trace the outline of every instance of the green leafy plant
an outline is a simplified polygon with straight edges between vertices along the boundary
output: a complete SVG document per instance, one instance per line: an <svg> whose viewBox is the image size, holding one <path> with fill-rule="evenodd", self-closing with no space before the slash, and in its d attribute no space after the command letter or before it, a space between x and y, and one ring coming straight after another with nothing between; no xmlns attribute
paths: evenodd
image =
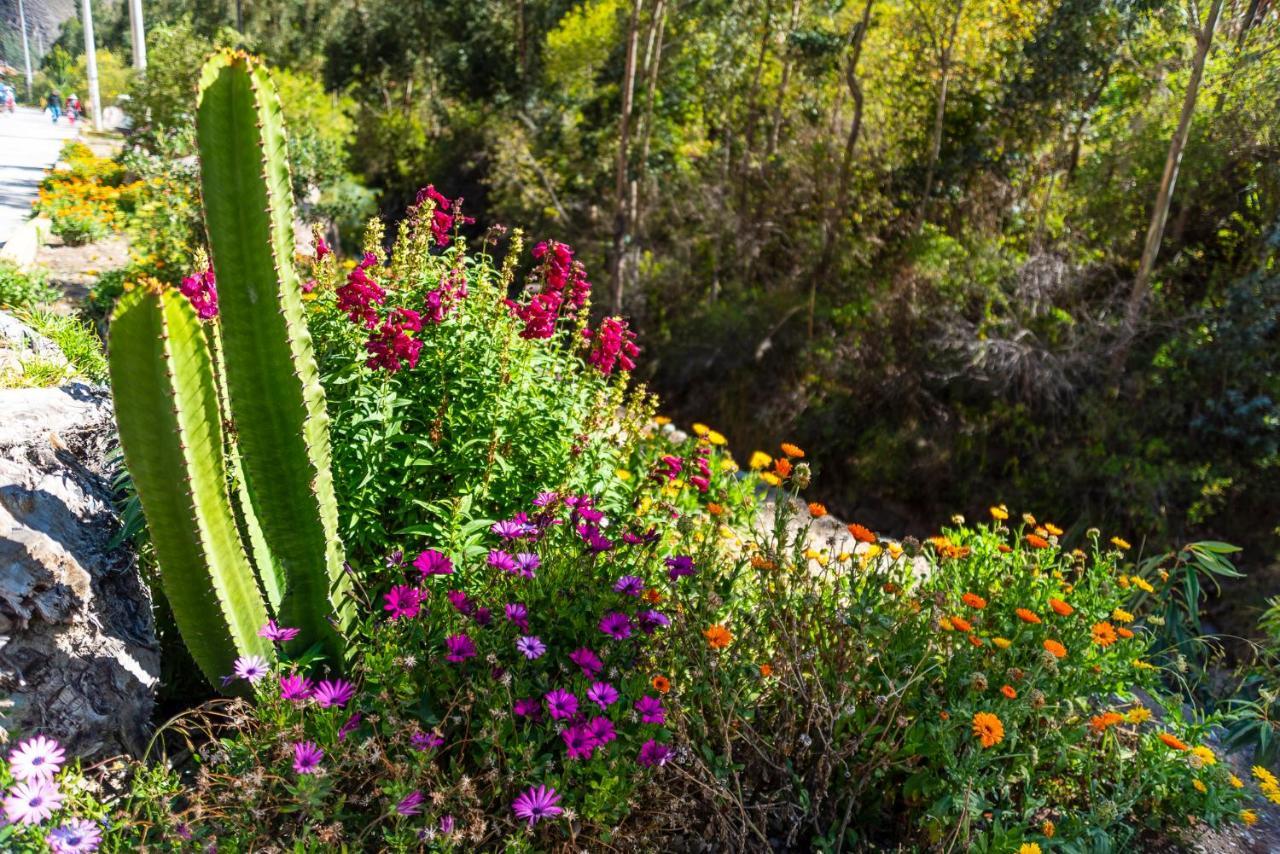
<svg viewBox="0 0 1280 854"><path fill-rule="evenodd" d="M57 291L48 285L47 274L40 268L25 269L7 259L0 259L0 309L24 308L51 302L57 298Z"/></svg>

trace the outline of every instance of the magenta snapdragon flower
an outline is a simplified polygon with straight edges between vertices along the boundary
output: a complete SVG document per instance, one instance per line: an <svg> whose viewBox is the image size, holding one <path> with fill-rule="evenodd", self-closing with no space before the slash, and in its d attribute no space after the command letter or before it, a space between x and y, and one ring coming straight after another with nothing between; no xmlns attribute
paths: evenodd
<svg viewBox="0 0 1280 854"><path fill-rule="evenodd" d="M402 798L395 807L395 811L401 816L406 817L417 815L421 812L424 797L421 791L415 789Z"/></svg>
<svg viewBox="0 0 1280 854"><path fill-rule="evenodd" d="M651 738L642 745L637 758L637 764L643 767L656 767L665 764L673 753L672 749L667 745L659 742Z"/></svg>
<svg viewBox="0 0 1280 854"><path fill-rule="evenodd" d="M542 708L540 701L535 698L522 698L515 701L513 708L513 712L516 717L528 717L536 721L541 717Z"/></svg>
<svg viewBox="0 0 1280 854"><path fill-rule="evenodd" d="M459 224L469 224L474 222L473 218L464 216L460 213L463 200L461 197L451 201L436 190L432 184L418 191L415 202L414 217L418 215L418 208L429 200L433 203L431 227L432 237L435 243L442 248L450 245L455 221Z"/></svg>
<svg viewBox="0 0 1280 854"><path fill-rule="evenodd" d="M660 699L646 694L634 704L636 710L640 713L642 723L665 724L665 713Z"/></svg>
<svg viewBox="0 0 1280 854"><path fill-rule="evenodd" d="M644 587L644 581L640 577L632 575L624 575L617 579L613 586L613 590L624 595L635 597L642 595Z"/></svg>
<svg viewBox="0 0 1280 854"><path fill-rule="evenodd" d="M311 698L322 708L341 707L351 700L355 693L355 687L350 683L341 679L331 681L323 679L316 687Z"/></svg>
<svg viewBox="0 0 1280 854"><path fill-rule="evenodd" d="M18 743L9 755L10 771L14 778L27 781L36 780L52 780L65 761L65 752L58 742L43 735L38 735Z"/></svg>
<svg viewBox="0 0 1280 854"><path fill-rule="evenodd" d="M256 655L238 657L234 665L234 674L237 678L244 679L252 683L257 683L269 673L269 665L263 657Z"/></svg>
<svg viewBox="0 0 1280 854"><path fill-rule="evenodd" d="M510 554L502 550L494 549L489 551L487 558L488 565L496 569L513 574L517 572L517 566L515 558Z"/></svg>
<svg viewBox="0 0 1280 854"><path fill-rule="evenodd" d="M616 689L610 683L604 682L596 682L591 685L586 694L587 699L595 703L603 710L612 704L618 701L620 695Z"/></svg>
<svg viewBox="0 0 1280 854"><path fill-rule="evenodd" d="M311 680L299 674L294 673L279 678L281 694L281 699L297 702L301 702L310 698L314 690L314 686Z"/></svg>
<svg viewBox="0 0 1280 854"><path fill-rule="evenodd" d="M337 308L341 311L346 312L351 322L361 324L368 329L374 329L378 324L379 315L376 305L385 302L386 292L368 275L367 270L378 265L378 261L374 253L366 253L362 259L349 273L346 284L337 289Z"/></svg>
<svg viewBox="0 0 1280 854"><path fill-rule="evenodd" d="M36 778L15 784L4 798L3 807L5 815L10 823L23 824L39 824L48 819L61 807L64 796L56 784L45 778Z"/></svg>
<svg viewBox="0 0 1280 854"><path fill-rule="evenodd" d="M205 270L183 278L179 289L183 296L187 297L194 309L202 320L210 319L218 315L218 301L215 274L211 266Z"/></svg>
<svg viewBox="0 0 1280 854"><path fill-rule="evenodd" d="M419 554L412 563L419 571L423 577L435 575L452 575L454 571L452 560L445 554L435 549L427 549Z"/></svg>
<svg viewBox="0 0 1280 854"><path fill-rule="evenodd" d="M536 554L525 552L514 555L515 568L519 575L527 579L533 579L536 575L536 571L540 566L540 559Z"/></svg>
<svg viewBox="0 0 1280 854"><path fill-rule="evenodd" d="M293 744L294 759L293 768L298 774L315 774L320 772L320 764L324 756L324 751L314 742L306 741Z"/></svg>
<svg viewBox="0 0 1280 854"><path fill-rule="evenodd" d="M455 663L462 662L477 655L477 650L473 641L465 634L456 634L446 637L445 642L447 651L446 660Z"/></svg>
<svg viewBox="0 0 1280 854"><path fill-rule="evenodd" d="M383 609L389 613L389 618L393 620L417 617L421 609L421 604L425 595L423 590L405 585L395 585L388 593L384 594L385 603Z"/></svg>
<svg viewBox="0 0 1280 854"><path fill-rule="evenodd" d="M630 618L619 612L608 612L601 619L599 623L599 630L603 633L616 640L624 640L632 635L632 627Z"/></svg>
<svg viewBox="0 0 1280 854"><path fill-rule="evenodd" d="M567 749L567 754L570 759L590 759L597 744L591 733L585 726L578 725L567 728L560 733Z"/></svg>
<svg viewBox="0 0 1280 854"><path fill-rule="evenodd" d="M581 668L583 674L592 679L603 670L603 663L600 659L591 649L584 647L576 650L569 655L570 660Z"/></svg>
<svg viewBox="0 0 1280 854"><path fill-rule="evenodd" d="M577 713L579 704L575 695L563 689L556 689L544 695L551 718L561 720L570 718Z"/></svg>
<svg viewBox="0 0 1280 854"><path fill-rule="evenodd" d="M635 343L636 337L635 332L630 331L625 320L618 317L608 317L603 320L598 330L584 329L582 333L584 338L592 342L592 348L588 355L588 362L599 369L601 373L608 377L617 365L624 371L632 371L635 367L635 358L641 350Z"/></svg>
<svg viewBox="0 0 1280 854"><path fill-rule="evenodd" d="M540 638L530 635L519 637L516 642L517 649L527 660L534 660L545 654L547 647Z"/></svg>
<svg viewBox="0 0 1280 854"><path fill-rule="evenodd" d="M392 375L406 366L412 370L416 365L422 345L422 341L408 333L421 331L422 322L418 313L412 310L397 308L391 311L383 321L380 328L370 333L364 347L370 355L365 364L372 369L383 369Z"/></svg>
<svg viewBox="0 0 1280 854"><path fill-rule="evenodd" d="M297 628L278 626L275 621L269 619L267 623L259 630L258 635L275 643L281 643L290 641L297 637L300 632Z"/></svg>
<svg viewBox="0 0 1280 854"><path fill-rule="evenodd" d="M528 821L530 827L545 818L551 818L564 812L558 805L561 799L554 788L540 785L535 787L531 787L516 798L513 803L513 811L517 818L524 819Z"/></svg>
<svg viewBox="0 0 1280 854"><path fill-rule="evenodd" d="M95 822L76 818L67 821L47 834L45 840L53 854L89 854L98 850L102 837L101 827Z"/></svg>

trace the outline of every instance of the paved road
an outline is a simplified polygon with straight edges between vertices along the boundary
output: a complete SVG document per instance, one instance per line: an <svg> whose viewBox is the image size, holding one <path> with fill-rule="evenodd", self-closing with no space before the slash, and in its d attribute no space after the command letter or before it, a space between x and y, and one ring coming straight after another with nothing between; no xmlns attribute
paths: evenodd
<svg viewBox="0 0 1280 854"><path fill-rule="evenodd" d="M78 127L72 129L64 116L56 126L52 124L47 114L30 107L18 107L16 113L0 112L0 248L8 241L16 228L31 214L31 203L36 197L43 171L54 163L64 141L75 135Z"/></svg>

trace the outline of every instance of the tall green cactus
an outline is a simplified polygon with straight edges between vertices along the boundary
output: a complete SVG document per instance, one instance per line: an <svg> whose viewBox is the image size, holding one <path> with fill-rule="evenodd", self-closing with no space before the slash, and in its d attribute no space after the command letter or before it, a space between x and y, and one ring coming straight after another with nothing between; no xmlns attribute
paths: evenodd
<svg viewBox="0 0 1280 854"><path fill-rule="evenodd" d="M336 629L345 629L351 620L351 605L337 527L337 509L330 470L330 451L325 400L304 316L300 287L293 269L293 207L280 102L264 68L243 54L227 51L211 57L202 74L197 122L205 216L218 290L227 391L243 469L253 492L253 507L270 550L282 569L286 586L280 608L280 621L301 629L303 640L322 643L334 664L341 662L341 636L328 619L336 615Z"/></svg>
<svg viewBox="0 0 1280 854"><path fill-rule="evenodd" d="M160 569L160 580L180 630L198 666L212 683L231 673L236 655L256 654L271 658L273 648L256 633L267 620L267 612L232 516L217 387L209 345L196 314L185 298L173 291L134 290L122 297L111 324L110 371L122 446L150 531Z"/></svg>

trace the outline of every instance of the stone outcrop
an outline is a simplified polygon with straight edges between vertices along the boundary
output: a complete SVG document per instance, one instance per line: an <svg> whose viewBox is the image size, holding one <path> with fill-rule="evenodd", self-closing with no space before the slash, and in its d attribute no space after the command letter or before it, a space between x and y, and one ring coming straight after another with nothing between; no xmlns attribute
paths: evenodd
<svg viewBox="0 0 1280 854"><path fill-rule="evenodd" d="M0 725L15 735L39 731L55 736L81 757L104 756L144 749L159 671L159 656L148 589L139 580L135 558L129 549L109 545L120 526L112 507L109 458L116 444L109 394L103 388L72 382L56 388L0 389L0 695L12 705L1 711Z"/></svg>

